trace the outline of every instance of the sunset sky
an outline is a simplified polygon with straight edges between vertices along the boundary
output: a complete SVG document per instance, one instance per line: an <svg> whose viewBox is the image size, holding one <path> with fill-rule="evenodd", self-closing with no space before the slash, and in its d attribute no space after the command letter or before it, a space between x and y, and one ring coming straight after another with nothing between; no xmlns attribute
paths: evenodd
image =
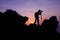
<svg viewBox="0 0 60 40"><path fill-rule="evenodd" d="M4 12L6 9L11 9L17 11L20 15L29 17L29 19L26 24L29 24L29 23L34 22L34 13L40 9L44 12L42 13L43 21L44 19L49 19L51 16L57 16L59 22L60 22L60 0L0 0L0 11ZM60 32L60 26L58 26L58 29L57 30L58 30L58 32ZM60 25L60 24L59 25Z"/></svg>

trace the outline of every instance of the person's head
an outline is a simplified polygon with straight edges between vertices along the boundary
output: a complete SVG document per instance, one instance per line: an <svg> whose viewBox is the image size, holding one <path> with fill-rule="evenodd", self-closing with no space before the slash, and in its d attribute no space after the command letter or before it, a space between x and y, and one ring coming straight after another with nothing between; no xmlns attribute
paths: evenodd
<svg viewBox="0 0 60 40"><path fill-rule="evenodd" d="M42 10L38 10L38 13L40 13L40 16L43 11Z"/></svg>
<svg viewBox="0 0 60 40"><path fill-rule="evenodd" d="M38 12L44 12L42 10L38 10Z"/></svg>

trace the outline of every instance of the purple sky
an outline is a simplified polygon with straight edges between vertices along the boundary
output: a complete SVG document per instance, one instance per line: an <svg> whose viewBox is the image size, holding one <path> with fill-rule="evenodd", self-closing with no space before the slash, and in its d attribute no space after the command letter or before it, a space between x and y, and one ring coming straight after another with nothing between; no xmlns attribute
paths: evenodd
<svg viewBox="0 0 60 40"><path fill-rule="evenodd" d="M28 22L29 24L29 22L34 21L34 13L39 9L43 10L44 11L42 15L43 17L43 19L47 19L52 16L57 16L58 18L59 23L60 21L60 0L0 0L0 11L2 11L2 12L6 10L7 9L11 9L15 10L20 14L23 16L26 16L30 18ZM58 30L59 33L60 31L60 25L57 30Z"/></svg>

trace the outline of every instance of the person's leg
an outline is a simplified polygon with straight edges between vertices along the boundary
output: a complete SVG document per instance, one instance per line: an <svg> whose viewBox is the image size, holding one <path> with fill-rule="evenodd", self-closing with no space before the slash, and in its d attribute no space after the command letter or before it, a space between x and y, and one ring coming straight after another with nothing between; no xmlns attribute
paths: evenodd
<svg viewBox="0 0 60 40"><path fill-rule="evenodd" d="M38 23L38 27L39 25L39 17L37 21Z"/></svg>
<svg viewBox="0 0 60 40"><path fill-rule="evenodd" d="M36 17L35 20L34 25L36 22Z"/></svg>

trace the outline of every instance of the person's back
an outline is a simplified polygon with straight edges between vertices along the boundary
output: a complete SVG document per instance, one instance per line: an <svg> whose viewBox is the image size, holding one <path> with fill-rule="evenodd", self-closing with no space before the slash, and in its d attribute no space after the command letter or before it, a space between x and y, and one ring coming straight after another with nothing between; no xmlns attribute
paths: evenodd
<svg viewBox="0 0 60 40"><path fill-rule="evenodd" d="M35 14L35 18L38 19L39 17L39 13L37 11Z"/></svg>

